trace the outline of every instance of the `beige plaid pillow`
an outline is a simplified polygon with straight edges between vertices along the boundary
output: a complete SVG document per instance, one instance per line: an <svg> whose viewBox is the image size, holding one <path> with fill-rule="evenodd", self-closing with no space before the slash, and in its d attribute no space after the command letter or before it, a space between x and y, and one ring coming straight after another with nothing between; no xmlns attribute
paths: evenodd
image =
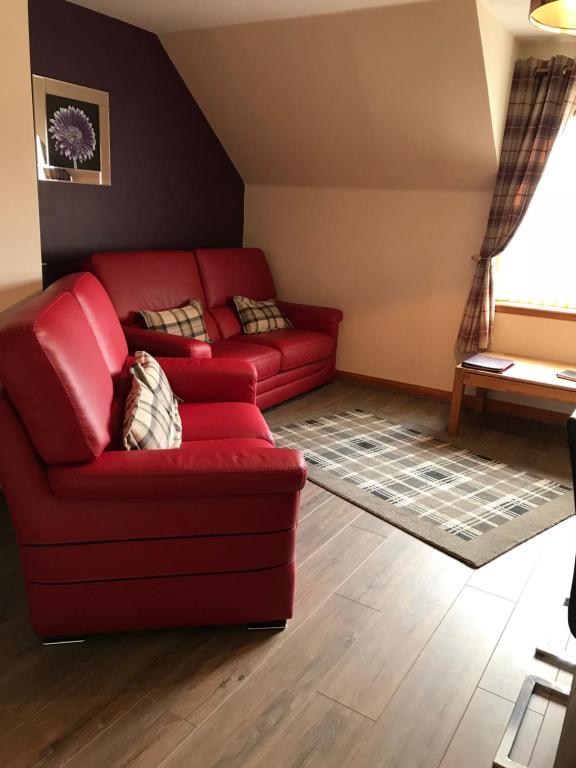
<svg viewBox="0 0 576 768"><path fill-rule="evenodd" d="M140 450L178 448L182 442L182 425L178 407L178 402L160 365L153 357L144 352L136 352L136 362L131 369L132 385L126 404L123 431L123 443L126 450Z"/></svg>
<svg viewBox="0 0 576 768"><path fill-rule="evenodd" d="M262 301L255 301L246 297L236 296L233 299L243 330L244 334L256 334L293 327L290 322L281 311L277 305L274 299Z"/></svg>
<svg viewBox="0 0 576 768"><path fill-rule="evenodd" d="M161 331L170 334L184 336L206 342L210 341L204 319L204 311L202 303L196 299L192 299L189 304L183 307L158 311L142 310L139 313L143 319L147 328L151 330Z"/></svg>

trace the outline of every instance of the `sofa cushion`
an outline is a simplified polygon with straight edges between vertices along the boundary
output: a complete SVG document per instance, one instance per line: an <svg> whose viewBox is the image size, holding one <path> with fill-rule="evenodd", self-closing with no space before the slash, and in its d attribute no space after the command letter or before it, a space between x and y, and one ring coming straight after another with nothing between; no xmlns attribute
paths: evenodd
<svg viewBox="0 0 576 768"><path fill-rule="evenodd" d="M246 336L242 335L234 337L230 340L235 343L247 343L265 346L275 349L281 353L281 371L293 369L331 357L336 352L336 341L331 337L322 333L292 329L286 329L255 335Z"/></svg>
<svg viewBox="0 0 576 768"><path fill-rule="evenodd" d="M212 308L211 313L217 324L220 335L223 339L228 339L242 333L242 328L236 311L233 306Z"/></svg>
<svg viewBox="0 0 576 768"><path fill-rule="evenodd" d="M123 435L123 445L128 450L162 449L179 448L182 442L182 425L178 407L178 402L160 365L154 358L144 352L136 352L136 361L131 369L132 380L131 388L126 401Z"/></svg>
<svg viewBox="0 0 576 768"><path fill-rule="evenodd" d="M204 320L204 311L201 301L193 298L187 305L171 309L159 310L140 310L139 314L143 319L147 329L195 339L204 342L210 341Z"/></svg>
<svg viewBox="0 0 576 768"><path fill-rule="evenodd" d="M51 293L67 291L71 293L79 303L87 318L112 376L116 377L122 370L128 353L127 343L115 310L106 291L103 286L94 275L88 272L67 275L54 283L46 290Z"/></svg>
<svg viewBox="0 0 576 768"><path fill-rule="evenodd" d="M271 518L275 517L274 503L269 500L270 493L274 496L301 490L306 480L306 463L300 451L284 448L273 448L268 441L246 438L235 439L183 442L180 450L127 452L123 451L106 451L97 461L49 468L47 478L54 493L71 498L129 500L159 498L186 498L190 517L190 499L194 496L194 514L196 514L196 498L200 501L207 496L234 497L246 494L252 496L264 495L268 497L268 513ZM221 505L219 512L226 516L226 506ZM170 518L174 511L170 506Z"/></svg>
<svg viewBox="0 0 576 768"><path fill-rule="evenodd" d="M270 445L274 444L272 435L266 422L256 406L248 403L195 403L191 404L181 404L179 408L183 429L183 438L184 442L212 440L244 439L255 439L267 441Z"/></svg>
<svg viewBox="0 0 576 768"><path fill-rule="evenodd" d="M244 334L250 335L268 332L292 327L290 322L280 310L277 305L274 299L258 301L242 296L235 296L233 300Z"/></svg>
<svg viewBox="0 0 576 768"><path fill-rule="evenodd" d="M106 252L93 254L88 261L89 268L103 284L110 297L119 318L122 324L135 324L140 309L155 310L182 306L189 303L191 298L198 298L206 306L204 293L194 253L190 251L136 251L132 252ZM220 338L216 324L207 312L205 319L209 335L214 339Z"/></svg>
<svg viewBox="0 0 576 768"><path fill-rule="evenodd" d="M233 341L227 340L221 340L214 343L211 348L213 358L234 359L239 359L247 361L255 367L258 380L266 379L274 375L280 371L281 361L281 355L278 350L267 346L245 343L239 344Z"/></svg>
<svg viewBox="0 0 576 768"><path fill-rule="evenodd" d="M0 379L12 403L17 410L39 454L47 464L57 464L90 461L99 457L111 440L110 428L113 399L113 385L109 370L87 318L76 299L69 293L55 293L48 291L4 313L0 322Z"/></svg>
<svg viewBox="0 0 576 768"><path fill-rule="evenodd" d="M265 255L262 250L254 248L237 248L233 249L197 249L196 254L204 288L208 309L230 305L233 297L238 294L257 300L264 300L276 297L274 282Z"/></svg>

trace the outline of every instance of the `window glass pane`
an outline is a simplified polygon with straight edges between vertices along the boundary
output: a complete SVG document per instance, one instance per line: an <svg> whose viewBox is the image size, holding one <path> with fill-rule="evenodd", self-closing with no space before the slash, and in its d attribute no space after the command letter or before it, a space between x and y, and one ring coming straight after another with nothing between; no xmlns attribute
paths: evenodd
<svg viewBox="0 0 576 768"><path fill-rule="evenodd" d="M522 223L509 246L495 261L495 300L562 308L576 308L576 243L574 237L576 217L576 118L572 118L563 133L557 140L540 183Z"/></svg>

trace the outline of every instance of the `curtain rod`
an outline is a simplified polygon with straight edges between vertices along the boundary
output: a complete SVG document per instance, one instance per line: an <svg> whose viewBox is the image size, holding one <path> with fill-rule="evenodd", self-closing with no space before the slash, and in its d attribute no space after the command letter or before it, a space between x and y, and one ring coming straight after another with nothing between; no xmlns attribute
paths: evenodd
<svg viewBox="0 0 576 768"><path fill-rule="evenodd" d="M541 75L545 75L549 74L550 70L549 68L535 68L534 73L535 76ZM564 68L563 73L564 76L573 72L573 67L568 67L568 66Z"/></svg>

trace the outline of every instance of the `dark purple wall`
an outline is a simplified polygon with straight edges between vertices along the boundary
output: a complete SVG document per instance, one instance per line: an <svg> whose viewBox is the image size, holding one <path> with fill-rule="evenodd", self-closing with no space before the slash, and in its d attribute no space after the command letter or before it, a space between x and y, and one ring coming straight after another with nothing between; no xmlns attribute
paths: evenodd
<svg viewBox="0 0 576 768"><path fill-rule="evenodd" d="M63 0L29 0L32 73L110 92L111 167L112 187L103 187L39 181L40 220L46 283L78 268L84 257L97 250L214 247L242 245L244 183L155 35Z"/></svg>

